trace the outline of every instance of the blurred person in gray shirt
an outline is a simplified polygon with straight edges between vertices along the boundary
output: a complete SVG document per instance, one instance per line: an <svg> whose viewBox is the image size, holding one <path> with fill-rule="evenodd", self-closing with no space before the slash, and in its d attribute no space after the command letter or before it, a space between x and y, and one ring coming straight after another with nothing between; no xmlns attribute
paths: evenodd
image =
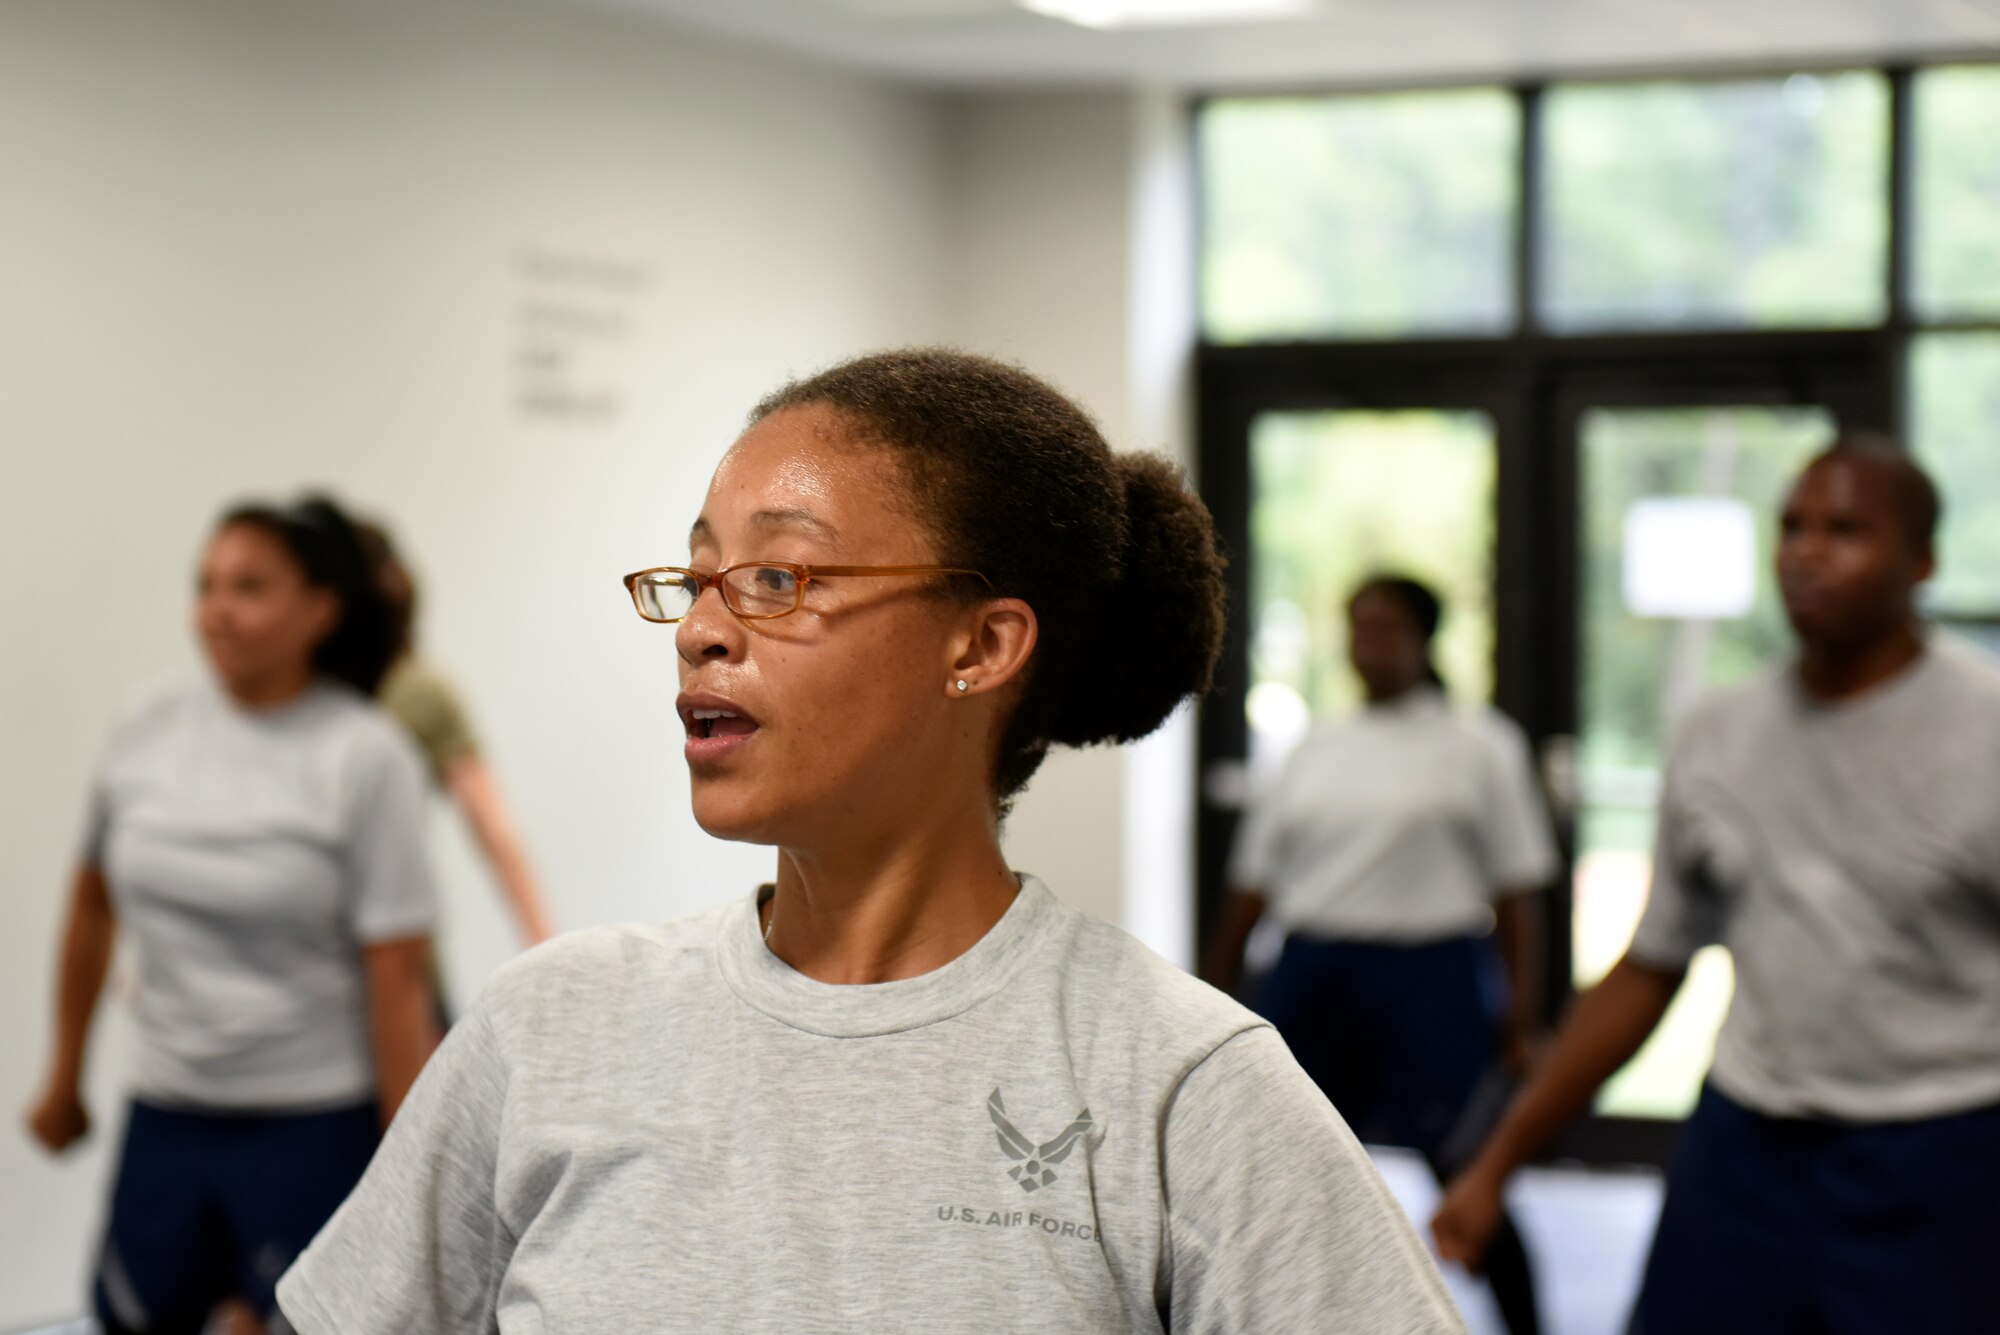
<svg viewBox="0 0 2000 1335"><path fill-rule="evenodd" d="M116 725L96 768L62 941L48 1076L26 1119L32 1136L50 1152L63 1152L91 1130L83 1090L88 1036L117 938L132 945L130 1098L92 1297L107 1334L196 1335L220 1306L242 1331L275 1313L275 1281L355 1184L434 1043L429 961L435 898L422 840L423 776L414 746L370 698L393 652L386 612L366 577L351 522L323 497L289 507L237 506L219 521L199 561L193 619L209 671L152 691Z"/></svg>
<svg viewBox="0 0 2000 1335"><path fill-rule="evenodd" d="M1932 573L1940 500L1922 469L1885 441L1846 438L1806 466L1785 503L1776 567L1787 613L1800 645L1796 660L1699 704L1677 737L1662 794L1652 896L1625 958L1576 1004L1551 1051L1476 1159L1450 1188L1433 1225L1443 1256L1476 1264L1495 1228L1505 1179L1574 1116L1658 1026L1699 947L1719 941L1733 954L1737 984L1706 1087L1680 1141L1634 1321L1637 1333L2000 1331L2000 1288L1987 1273L2000 1242L2000 884L2000 672L1971 652L1933 641L1917 613L1917 591Z"/></svg>

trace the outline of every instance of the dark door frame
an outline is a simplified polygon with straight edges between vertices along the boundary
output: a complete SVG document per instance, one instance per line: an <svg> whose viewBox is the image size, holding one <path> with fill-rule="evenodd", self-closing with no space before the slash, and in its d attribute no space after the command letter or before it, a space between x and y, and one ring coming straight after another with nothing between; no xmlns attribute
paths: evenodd
<svg viewBox="0 0 2000 1335"><path fill-rule="evenodd" d="M1903 338L1898 331L1873 330L1630 336L1201 348L1196 359L1200 483L1229 555L1230 626L1216 687L1198 723L1201 774L1248 755L1248 728L1242 706L1249 688L1250 514L1254 488L1248 444L1253 422L1263 412L1319 409L1432 409L1481 411L1494 422L1498 454L1494 588L1496 639L1495 700L1537 743L1577 733L1580 650L1578 429L1583 412L1595 406L1670 407L1715 404L1819 405L1829 409L1842 429L1891 430L1901 417ZM1646 1119L1594 1118L1579 1123L1553 1153L1595 1162L1663 1163L1678 1125ZM1205 943L1214 927L1238 813L1212 799L1205 782L1197 799L1197 934ZM1551 1017L1571 996L1571 896L1566 875L1548 897L1545 987ZM1573 830L1559 830L1566 855L1573 849Z"/></svg>

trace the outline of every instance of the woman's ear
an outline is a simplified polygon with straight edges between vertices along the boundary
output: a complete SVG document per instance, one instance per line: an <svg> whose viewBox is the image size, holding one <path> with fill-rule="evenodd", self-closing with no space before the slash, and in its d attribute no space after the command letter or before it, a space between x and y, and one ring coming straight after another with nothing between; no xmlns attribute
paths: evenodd
<svg viewBox="0 0 2000 1335"><path fill-rule="evenodd" d="M1032 607L1020 598L985 599L969 607L949 646L946 677L942 688L947 696L963 697L1003 688L1020 676L1037 644L1038 622Z"/></svg>

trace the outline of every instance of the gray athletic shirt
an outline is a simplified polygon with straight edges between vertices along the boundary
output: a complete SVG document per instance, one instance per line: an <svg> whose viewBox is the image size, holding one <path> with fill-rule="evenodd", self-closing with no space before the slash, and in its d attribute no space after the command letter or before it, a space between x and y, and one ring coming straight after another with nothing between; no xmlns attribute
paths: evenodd
<svg viewBox="0 0 2000 1335"><path fill-rule="evenodd" d="M1677 741L1662 801L1653 888L1631 950L1640 960L1679 968L1703 945L1721 941L1735 958L1736 991L1716 1049L1711 1079L1728 1096L1765 1114L1878 1122L1936 1116L2000 1102L2000 672L1957 647L1935 646L1896 677L1852 701L1826 704L1806 696L1790 667L1710 698L1693 712Z"/></svg>
<svg viewBox="0 0 2000 1335"><path fill-rule="evenodd" d="M134 1093L151 1102L173 1106L270 1110L327 1107L364 1101L375 1095L362 948L366 943L425 934L435 913L422 836L427 792L421 759L393 721L363 696L339 684L318 683L293 702L272 710L246 711L207 680L154 693L115 729L93 786L83 857L107 876L121 931L136 947L132 1007L136 1041Z"/></svg>
<svg viewBox="0 0 2000 1335"><path fill-rule="evenodd" d="M1462 1332L1432 1262L1356 1142L1268 1025L1027 878L1009 912L971 951L937 971L897 983L834 987L797 974L764 947L752 897L678 925L598 929L558 938L505 967L428 1065L360 1186L279 1285L280 1306L303 1335L427 1332L1362 1332Z"/></svg>

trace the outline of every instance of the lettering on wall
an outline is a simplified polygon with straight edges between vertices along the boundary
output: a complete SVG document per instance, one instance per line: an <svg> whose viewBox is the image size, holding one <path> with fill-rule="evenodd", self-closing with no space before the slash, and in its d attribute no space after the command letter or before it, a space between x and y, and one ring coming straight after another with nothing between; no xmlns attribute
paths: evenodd
<svg viewBox="0 0 2000 1335"><path fill-rule="evenodd" d="M540 245L523 245L514 252L511 275L513 288L511 389L516 414L527 419L582 424L604 424L617 420L625 407L637 326L650 277L643 263L622 257Z"/></svg>

